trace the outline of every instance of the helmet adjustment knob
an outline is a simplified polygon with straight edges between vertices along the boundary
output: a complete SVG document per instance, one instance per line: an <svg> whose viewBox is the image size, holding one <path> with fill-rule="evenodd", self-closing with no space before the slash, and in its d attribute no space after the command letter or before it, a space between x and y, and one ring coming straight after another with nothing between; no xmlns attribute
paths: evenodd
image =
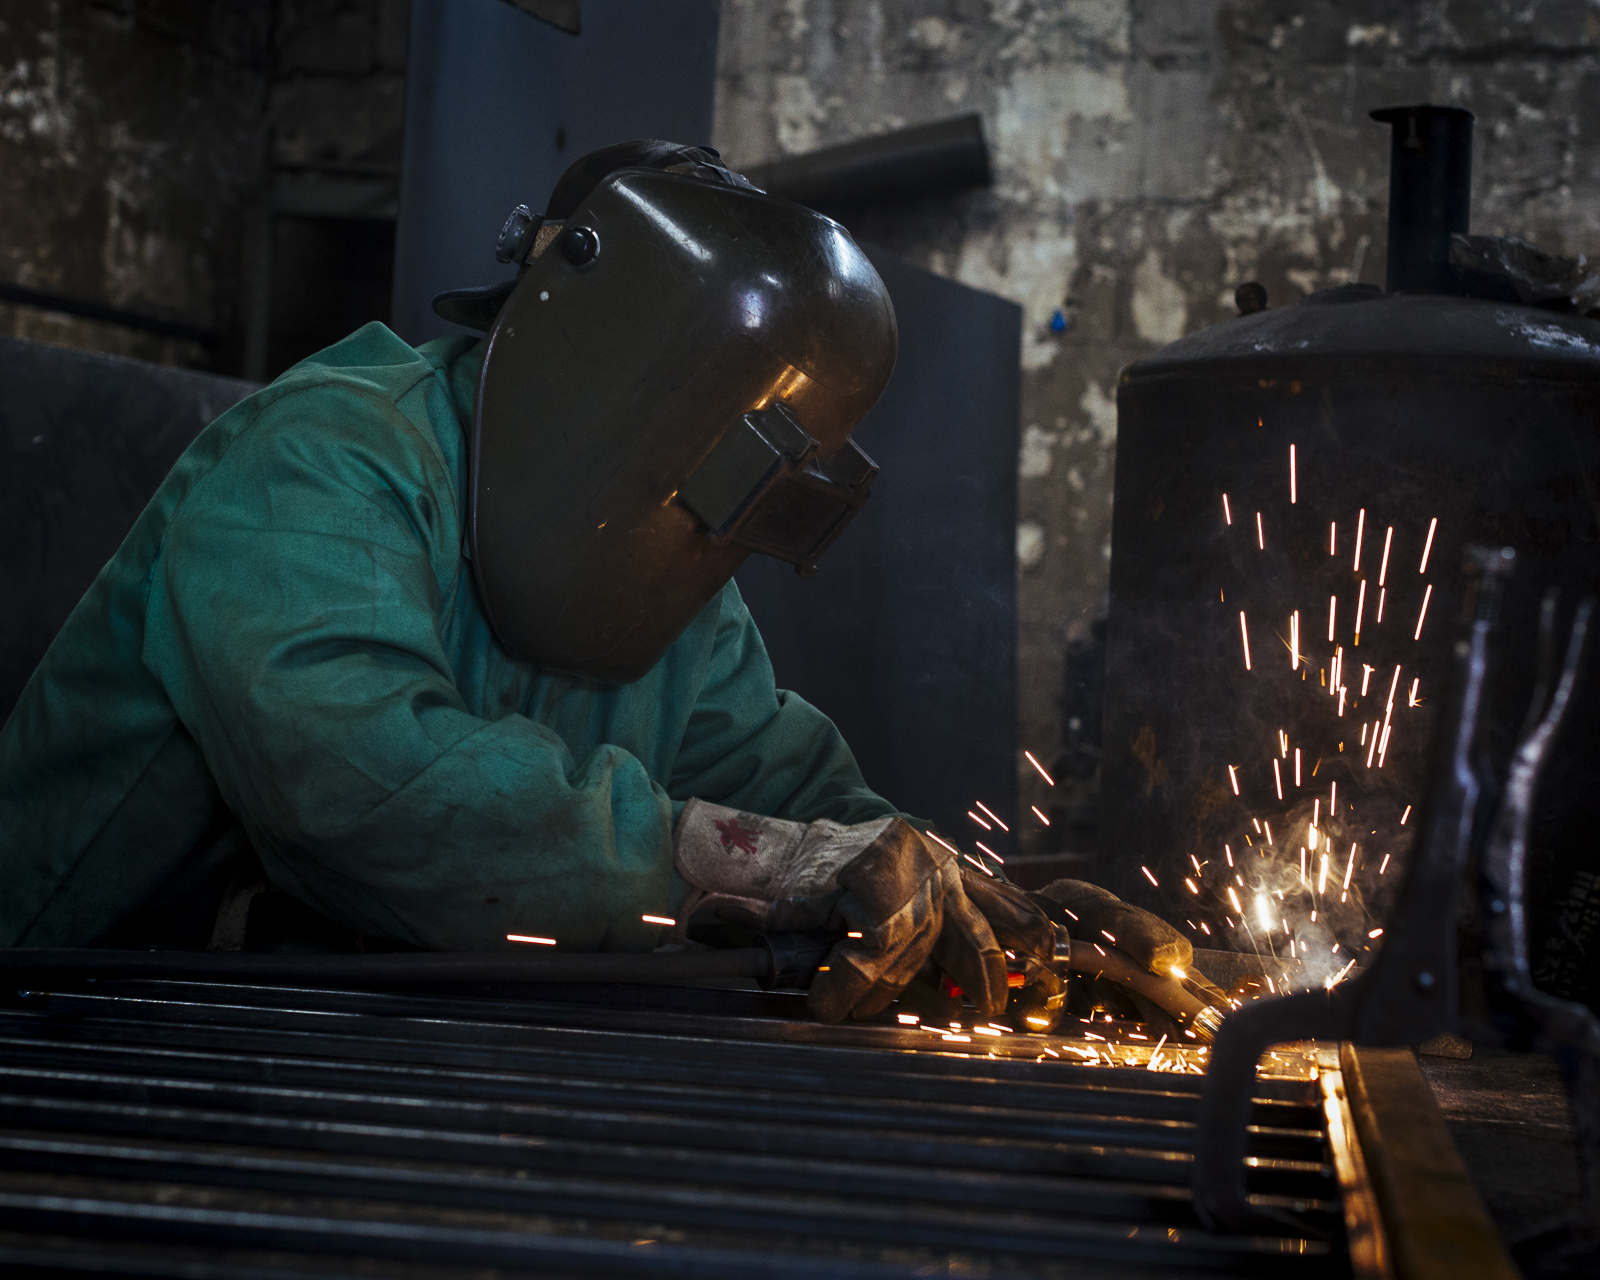
<svg viewBox="0 0 1600 1280"><path fill-rule="evenodd" d="M495 258L502 263L523 262L532 246L543 218L532 213L527 205L518 205L512 210L499 234L495 250Z"/></svg>
<svg viewBox="0 0 1600 1280"><path fill-rule="evenodd" d="M562 255L573 266L585 266L596 258L600 250L600 243L598 235L593 229L585 226L574 226L563 232L559 239L559 248Z"/></svg>

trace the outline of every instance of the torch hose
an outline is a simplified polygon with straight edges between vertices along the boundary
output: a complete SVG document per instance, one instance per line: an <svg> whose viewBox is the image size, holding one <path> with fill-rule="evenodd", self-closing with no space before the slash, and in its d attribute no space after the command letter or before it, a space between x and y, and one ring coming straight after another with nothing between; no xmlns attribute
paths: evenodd
<svg viewBox="0 0 1600 1280"><path fill-rule="evenodd" d="M308 986L343 983L360 986L424 984L438 982L570 982L669 983L701 979L768 978L774 969L773 949L764 945L750 948L653 953L554 953L534 955L481 952L415 952L362 955L291 954L221 951L146 951L87 948L0 948L0 973L10 983L60 977L159 978L205 982L262 983Z"/></svg>

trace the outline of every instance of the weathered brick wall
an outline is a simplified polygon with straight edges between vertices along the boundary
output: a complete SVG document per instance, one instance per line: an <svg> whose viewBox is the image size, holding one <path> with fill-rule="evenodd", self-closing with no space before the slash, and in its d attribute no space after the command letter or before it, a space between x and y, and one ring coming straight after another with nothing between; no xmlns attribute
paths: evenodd
<svg viewBox="0 0 1600 1280"><path fill-rule="evenodd" d="M235 373L249 363L247 331L268 323L257 274L272 271L271 252L261 253L266 217L285 182L293 183L291 212L319 212L317 179L398 183L409 0L12 0L0 9L0 281L211 331L216 341L204 345L36 307L0 302L0 333Z"/></svg>
<svg viewBox="0 0 1600 1280"><path fill-rule="evenodd" d="M261 187L269 7L267 0L101 0L9 0L0 11L0 279L68 298L115 307L221 333L235 327L241 272L241 214ZM203 364L211 357L200 344L28 307L0 304L0 333L170 362Z"/></svg>
<svg viewBox="0 0 1600 1280"><path fill-rule="evenodd" d="M755 163L899 126L980 110L997 166L993 189L856 221L857 232L933 270L1015 299L1026 308L1018 549L1022 742L1061 761L1067 809L1092 820L1098 647L1092 629L1106 602L1118 370L1160 344L1233 314L1232 289L1246 279L1263 281L1274 304L1350 280L1383 282L1388 130L1366 119L1376 106L1421 101L1467 106L1477 114L1475 230L1524 236L1556 251L1600 253L1600 3L1587 0L1430 0L1421 4L1255 0L724 0L715 142L734 163ZM1043 784L1023 765L1024 798L1039 799Z"/></svg>

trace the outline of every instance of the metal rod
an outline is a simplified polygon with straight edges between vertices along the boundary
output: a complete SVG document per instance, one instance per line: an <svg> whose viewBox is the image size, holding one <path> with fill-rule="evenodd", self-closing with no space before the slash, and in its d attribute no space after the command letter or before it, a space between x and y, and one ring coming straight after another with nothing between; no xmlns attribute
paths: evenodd
<svg viewBox="0 0 1600 1280"><path fill-rule="evenodd" d="M115 307L38 290L10 282L0 281L0 301L112 324L196 343L208 347L217 346L221 336L214 330L182 322L167 320Z"/></svg>
<svg viewBox="0 0 1600 1280"><path fill-rule="evenodd" d="M991 180L989 158L979 114L974 113L929 124L909 127L745 169L748 179L769 193L818 209L885 199L909 199L988 185Z"/></svg>
<svg viewBox="0 0 1600 1280"><path fill-rule="evenodd" d="M599 982L666 983L710 979L763 978L771 972L771 954L764 946L738 949L666 953L575 953L527 954L426 952L367 955L287 955L246 952L138 951L89 948L13 948L0 950L0 974L10 975L8 981L36 981L47 976L166 977L195 981L305 984L398 985L443 982Z"/></svg>

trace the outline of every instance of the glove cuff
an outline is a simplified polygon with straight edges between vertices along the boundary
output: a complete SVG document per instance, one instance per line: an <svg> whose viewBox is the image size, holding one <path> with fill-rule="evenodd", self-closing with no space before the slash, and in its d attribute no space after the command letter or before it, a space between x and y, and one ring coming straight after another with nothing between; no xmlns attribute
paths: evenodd
<svg viewBox="0 0 1600 1280"><path fill-rule="evenodd" d="M837 890L837 873L882 833L893 817L849 827L823 819L809 824L767 817L692 799L686 804L674 830L674 864L684 881L708 894L773 903L792 898L808 899L824 896Z"/></svg>

